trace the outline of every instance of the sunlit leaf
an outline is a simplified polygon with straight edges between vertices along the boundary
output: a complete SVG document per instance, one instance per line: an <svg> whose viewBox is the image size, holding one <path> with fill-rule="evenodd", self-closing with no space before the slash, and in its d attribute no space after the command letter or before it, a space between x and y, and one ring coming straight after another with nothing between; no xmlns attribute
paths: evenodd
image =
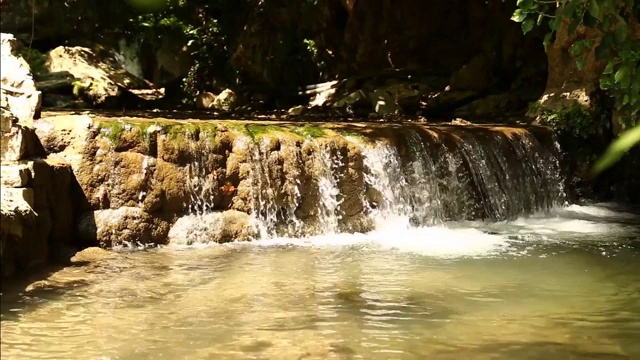
<svg viewBox="0 0 640 360"><path fill-rule="evenodd" d="M635 145L640 144L640 125L636 125L635 127L622 133L618 139L617 139L610 145L606 151L593 167L591 171L593 175L596 175L607 169L613 165L630 149Z"/></svg>
<svg viewBox="0 0 640 360"><path fill-rule="evenodd" d="M603 72L603 74L612 74L614 69L614 64L613 62L609 62L605 68Z"/></svg>
<svg viewBox="0 0 640 360"><path fill-rule="evenodd" d="M526 18L527 14L526 12L521 9L516 9L511 19L512 20L516 22L521 22Z"/></svg>

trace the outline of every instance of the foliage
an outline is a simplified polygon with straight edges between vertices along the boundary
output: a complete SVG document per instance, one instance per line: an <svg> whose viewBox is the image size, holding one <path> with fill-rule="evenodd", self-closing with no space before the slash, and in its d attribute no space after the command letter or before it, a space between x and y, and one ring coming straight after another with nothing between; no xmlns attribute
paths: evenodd
<svg viewBox="0 0 640 360"><path fill-rule="evenodd" d="M35 49L25 47L20 51L22 56L27 62L34 76L36 76L47 73L46 69L45 64L47 57L46 55Z"/></svg>
<svg viewBox="0 0 640 360"><path fill-rule="evenodd" d="M560 2L544 0L517 0L518 7L511 19L520 23L524 33L531 31L535 25L547 23L550 29L544 40L545 49L549 46L555 34L566 24L569 37L575 35L580 25L599 30L590 36L584 34L577 36L570 49L570 53L574 57L579 70L583 70L588 55L593 51L596 60L607 62L602 72L599 83L601 89L609 92L613 99L614 106L624 114L623 120L629 125L633 125L640 116L640 39L631 33L630 21L636 21L640 11L640 3L635 0L571 0ZM588 113L571 108L552 114L546 114L547 121L559 127L561 131L571 129L574 135L584 137L592 133L591 128L599 126L598 121L589 122ZM625 132L611 144L605 153L596 163L592 170L593 174L598 174L615 163L632 147L640 142L640 123L634 128Z"/></svg>
<svg viewBox="0 0 640 360"><path fill-rule="evenodd" d="M544 0L517 0L518 7L511 19L520 23L524 34L530 31L537 25L548 24L550 30L544 39L545 47L549 47L554 35L566 24L569 36L575 35L579 25L597 29L597 33L589 36L582 34L572 45L570 49L571 55L575 58L577 69L583 69L589 52L594 51L597 60L606 61L607 64L600 79L600 88L609 91L617 108L627 108L630 120L640 115L640 39L630 36L630 21L635 14L640 14L640 3L633 0L574 0L559 2Z"/></svg>
<svg viewBox="0 0 640 360"><path fill-rule="evenodd" d="M621 134L620 137L613 142L599 160L595 164L592 169L593 175L598 174L610 167L622 158L623 155L636 144L640 144L640 124L639 124Z"/></svg>
<svg viewBox="0 0 640 360"><path fill-rule="evenodd" d="M555 111L540 108L539 103L535 102L530 105L529 111L538 114L541 123L552 127L563 133L572 135L572 136L585 139L598 134L600 130L609 126L607 115L601 110L595 111L583 106L576 104L568 108L562 109Z"/></svg>
<svg viewBox="0 0 640 360"><path fill-rule="evenodd" d="M249 5L249 0L236 1L164 0L155 0L166 2L166 6L154 11L141 13L129 18L128 32L134 34L141 34L144 39L155 41L154 47L160 46L160 41L165 35L181 36L186 44L194 60L192 67L182 84L181 90L189 95L190 100L200 91L232 87L237 81L237 74L229 66L230 50L237 35L242 28L243 15ZM154 0L134 0L138 2L149 2Z"/></svg>

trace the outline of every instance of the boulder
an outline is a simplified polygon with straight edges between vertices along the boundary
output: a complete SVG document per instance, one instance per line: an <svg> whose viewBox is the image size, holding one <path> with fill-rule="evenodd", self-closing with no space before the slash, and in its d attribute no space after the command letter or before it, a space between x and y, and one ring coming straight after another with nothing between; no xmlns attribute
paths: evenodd
<svg viewBox="0 0 640 360"><path fill-rule="evenodd" d="M217 96L213 102L213 107L219 110L225 111L229 111L234 109L237 105L237 96L231 89L226 89Z"/></svg>
<svg viewBox="0 0 640 360"><path fill-rule="evenodd" d="M145 81L126 71L124 63L116 53L110 50L94 51L85 47L69 47L61 46L49 51L45 65L49 72L68 72L77 79L74 84L73 91L75 95L83 97L95 105L104 105L122 95L123 90L134 89L144 89L149 87Z"/></svg>
<svg viewBox="0 0 640 360"><path fill-rule="evenodd" d="M83 213L80 217L77 230L80 240L88 244L98 244L100 247L107 248L124 244L132 246L140 244L162 244L166 243L169 226L168 222L139 208L129 207L123 207L116 209L99 210Z"/></svg>
<svg viewBox="0 0 640 360"><path fill-rule="evenodd" d="M18 188L25 187L31 179L31 172L27 165L3 165L0 169L0 182L3 187Z"/></svg>
<svg viewBox="0 0 640 360"><path fill-rule="evenodd" d="M0 41L0 59L2 71L1 75L2 91L2 108L11 112L16 119L21 123L25 125L31 125L33 119L39 117L41 106L41 92L36 89L30 67L18 52L20 47L15 37L10 34L2 33ZM3 111L2 118L10 116ZM3 119L3 130L5 127Z"/></svg>
<svg viewBox="0 0 640 360"><path fill-rule="evenodd" d="M34 199L33 190L28 188L15 188L0 188L2 201L0 211L2 218L1 225L3 233L8 233L22 238L23 232L23 226L29 226L33 224L37 215L33 209Z"/></svg>
<svg viewBox="0 0 640 360"><path fill-rule="evenodd" d="M43 247L46 249L46 239L44 243L32 244L34 239L29 239L30 235L30 230L36 227L37 215L32 207L34 201L33 196L33 190L24 188L16 189L2 187L0 190L1 205L0 210L0 260L2 276L6 276L12 274L19 266L27 266L42 257L38 255Z"/></svg>
<svg viewBox="0 0 640 360"><path fill-rule="evenodd" d="M210 92L202 92L197 95L196 98L195 104L197 109L208 109L214 106L214 102L215 102L217 96L214 94Z"/></svg>
<svg viewBox="0 0 640 360"><path fill-rule="evenodd" d="M98 247L90 247L82 250L78 252L74 255L70 259L72 263L96 263L103 260L111 258L114 256L114 252Z"/></svg>
<svg viewBox="0 0 640 360"><path fill-rule="evenodd" d="M33 129L22 125L17 125L12 127L11 127L9 132L2 132L0 135L1 139L0 148L0 159L4 162L17 161L34 157L40 157L46 154Z"/></svg>
<svg viewBox="0 0 640 360"><path fill-rule="evenodd" d="M9 110L3 107L0 110L1 111L0 116L1 125L0 126L0 132L5 133L11 132L11 129L14 125L18 123L18 118ZM5 94L2 94L3 98L6 98Z"/></svg>
<svg viewBox="0 0 640 360"><path fill-rule="evenodd" d="M478 55L451 75L450 82L450 86L451 90L464 90L481 91L491 87L493 82L495 81L491 70L491 63L484 55Z"/></svg>
<svg viewBox="0 0 640 360"><path fill-rule="evenodd" d="M232 210L228 210L223 212L216 212L200 215L187 215L179 218L169 231L168 237L171 244L184 245L189 245L195 243L224 243L236 241L249 241L253 239L257 236L257 229L252 222L251 216L243 212Z"/></svg>
<svg viewBox="0 0 640 360"><path fill-rule="evenodd" d="M306 107L302 105L298 105L298 106L291 107L288 111L288 115L293 116L297 116L301 115L306 112L307 108Z"/></svg>

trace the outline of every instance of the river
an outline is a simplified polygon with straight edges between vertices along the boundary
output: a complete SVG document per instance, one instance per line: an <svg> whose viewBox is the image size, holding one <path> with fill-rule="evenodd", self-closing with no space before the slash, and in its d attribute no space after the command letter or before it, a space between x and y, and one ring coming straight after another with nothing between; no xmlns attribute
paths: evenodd
<svg viewBox="0 0 640 360"><path fill-rule="evenodd" d="M57 276L83 280L64 290L23 292L23 288L5 286L2 295L2 359L430 359L640 359L640 217L637 210L609 204L582 205L573 205L509 221L493 222L450 222L436 226L413 227L403 219L387 219L387 225L372 233L327 235L299 239L273 238L252 243L206 244L116 251L116 256L93 265L71 267L61 270Z"/></svg>

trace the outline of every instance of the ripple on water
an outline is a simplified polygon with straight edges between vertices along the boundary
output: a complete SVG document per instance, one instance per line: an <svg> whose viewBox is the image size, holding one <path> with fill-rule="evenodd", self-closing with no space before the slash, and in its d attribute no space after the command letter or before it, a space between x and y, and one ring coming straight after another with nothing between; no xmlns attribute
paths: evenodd
<svg viewBox="0 0 640 360"><path fill-rule="evenodd" d="M250 244L234 244L184 249L168 247L138 251L122 251L96 265L64 269L57 277L82 278L85 284L60 291L2 292L2 359L97 359L101 357L116 359L290 359L388 359L432 359L597 358L640 358L640 277L639 246L634 232L625 232L629 223L616 223L606 212L608 232L592 226L588 232L572 231L571 226L583 227L583 222L566 222L560 227L554 217L545 227L563 230L544 234L544 221L538 219L499 223L459 223L433 228L381 230L374 233L300 239L276 239ZM523 231L532 237L509 239Z"/></svg>

